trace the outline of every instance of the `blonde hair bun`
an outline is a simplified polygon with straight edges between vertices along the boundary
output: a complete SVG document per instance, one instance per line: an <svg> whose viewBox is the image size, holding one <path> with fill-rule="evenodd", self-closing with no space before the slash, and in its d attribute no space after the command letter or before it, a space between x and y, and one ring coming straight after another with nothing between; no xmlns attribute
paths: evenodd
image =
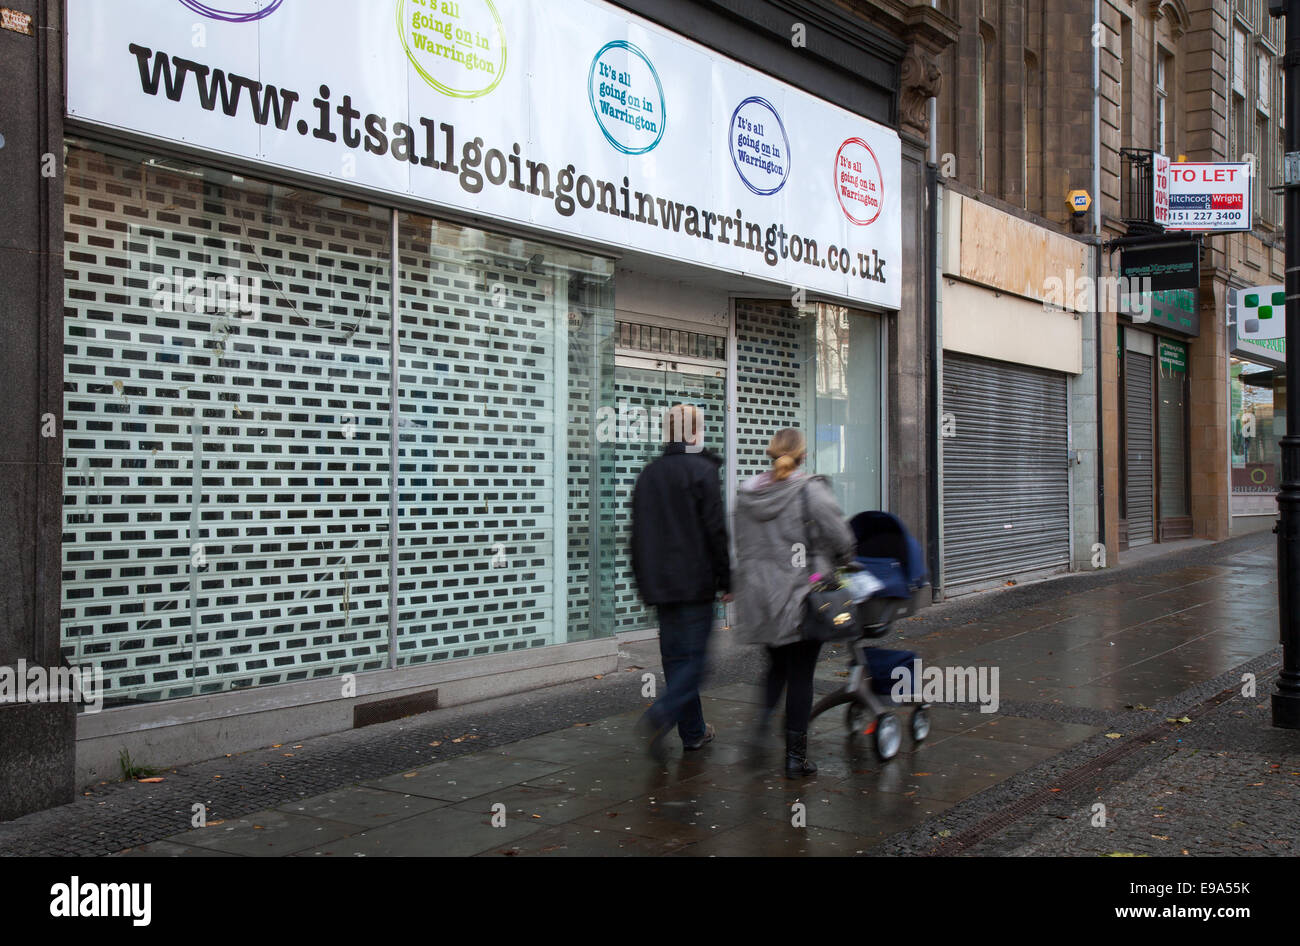
<svg viewBox="0 0 1300 946"><path fill-rule="evenodd" d="M806 442L802 433L797 428L785 428L772 437L766 453L773 458L773 476L778 482L787 479L794 471L806 453Z"/></svg>

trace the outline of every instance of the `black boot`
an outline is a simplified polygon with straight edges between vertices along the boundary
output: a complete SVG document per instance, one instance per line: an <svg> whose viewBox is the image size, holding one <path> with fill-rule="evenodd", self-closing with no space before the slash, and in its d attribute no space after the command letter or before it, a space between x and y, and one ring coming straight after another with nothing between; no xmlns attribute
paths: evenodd
<svg viewBox="0 0 1300 946"><path fill-rule="evenodd" d="M798 778L811 776L817 774L817 767L807 759L807 731L800 732L791 730L786 730L786 767L785 772L787 778Z"/></svg>

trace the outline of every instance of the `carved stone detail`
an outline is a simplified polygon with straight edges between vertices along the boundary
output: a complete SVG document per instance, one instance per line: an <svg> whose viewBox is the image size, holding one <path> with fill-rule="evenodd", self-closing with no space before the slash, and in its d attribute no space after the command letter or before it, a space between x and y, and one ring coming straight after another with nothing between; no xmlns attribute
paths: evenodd
<svg viewBox="0 0 1300 946"><path fill-rule="evenodd" d="M941 83L941 72L936 62L920 47L914 44L908 50L901 62L900 79L900 123L903 129L923 139L928 136L929 128L927 103L929 99L939 94Z"/></svg>

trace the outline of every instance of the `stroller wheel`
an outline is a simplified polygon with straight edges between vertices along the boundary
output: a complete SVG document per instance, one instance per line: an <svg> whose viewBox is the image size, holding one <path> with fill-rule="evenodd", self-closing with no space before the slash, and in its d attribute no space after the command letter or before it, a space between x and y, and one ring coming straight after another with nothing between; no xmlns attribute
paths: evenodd
<svg viewBox="0 0 1300 946"><path fill-rule="evenodd" d="M875 720L875 751L881 761L888 761L896 755L901 745L901 727L896 717L891 713L882 713Z"/></svg>
<svg viewBox="0 0 1300 946"><path fill-rule="evenodd" d="M923 742L929 734L931 727L931 723L927 705L922 705L914 710L911 717L911 732L914 742Z"/></svg>
<svg viewBox="0 0 1300 946"><path fill-rule="evenodd" d="M850 737L855 736L862 733L866 727L864 718L865 714L863 705L855 700L846 705L845 724Z"/></svg>

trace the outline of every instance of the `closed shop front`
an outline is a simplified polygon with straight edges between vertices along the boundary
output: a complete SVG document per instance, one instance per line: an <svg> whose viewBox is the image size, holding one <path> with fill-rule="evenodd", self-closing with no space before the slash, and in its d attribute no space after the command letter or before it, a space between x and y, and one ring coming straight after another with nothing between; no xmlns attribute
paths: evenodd
<svg viewBox="0 0 1300 946"><path fill-rule="evenodd" d="M1082 328L1087 294L1078 291L1076 276L1092 269L1087 246L1037 222L948 190L943 197L942 375L939 438L941 481L939 564L942 596L948 597L1068 570L1089 558L1096 527L1088 522L1094 489L1089 476L1076 477L1071 470L1089 470L1095 461L1095 429L1086 421L1094 409L1088 384L1078 383L1088 361Z"/></svg>
<svg viewBox="0 0 1300 946"><path fill-rule="evenodd" d="M947 353L944 358L943 390L944 422L943 562L946 593L1019 575L1068 568L1071 559L1068 382L1065 374L1027 366Z"/></svg>
<svg viewBox="0 0 1300 946"><path fill-rule="evenodd" d="M614 635L653 628L655 616L640 604L628 554L630 492L643 466L663 449L663 413L678 402L700 405L726 493L766 464L767 439L785 425L807 431L810 470L830 475L847 512L886 506L886 338L902 304L904 194L920 194L920 174L905 189L898 132L600 0L553 9L519 2L449 4L403 18L377 17L359 35L330 26L362 15L341 0L266 6L238 21L211 20L204 49L191 50L192 4L101 4L71 0L65 219L63 652L70 664L102 670L108 706L130 714L145 704L190 697L187 722L226 713L240 690L267 686L266 709L321 705L368 697L473 675L442 668L462 658L487 658L482 675L568 666L618 653ZM456 20L478 49L476 69L411 52L430 49L432 24ZM891 89L861 86L875 119L889 118ZM538 36L574 52L557 60ZM922 523L923 509L897 510Z"/></svg>

